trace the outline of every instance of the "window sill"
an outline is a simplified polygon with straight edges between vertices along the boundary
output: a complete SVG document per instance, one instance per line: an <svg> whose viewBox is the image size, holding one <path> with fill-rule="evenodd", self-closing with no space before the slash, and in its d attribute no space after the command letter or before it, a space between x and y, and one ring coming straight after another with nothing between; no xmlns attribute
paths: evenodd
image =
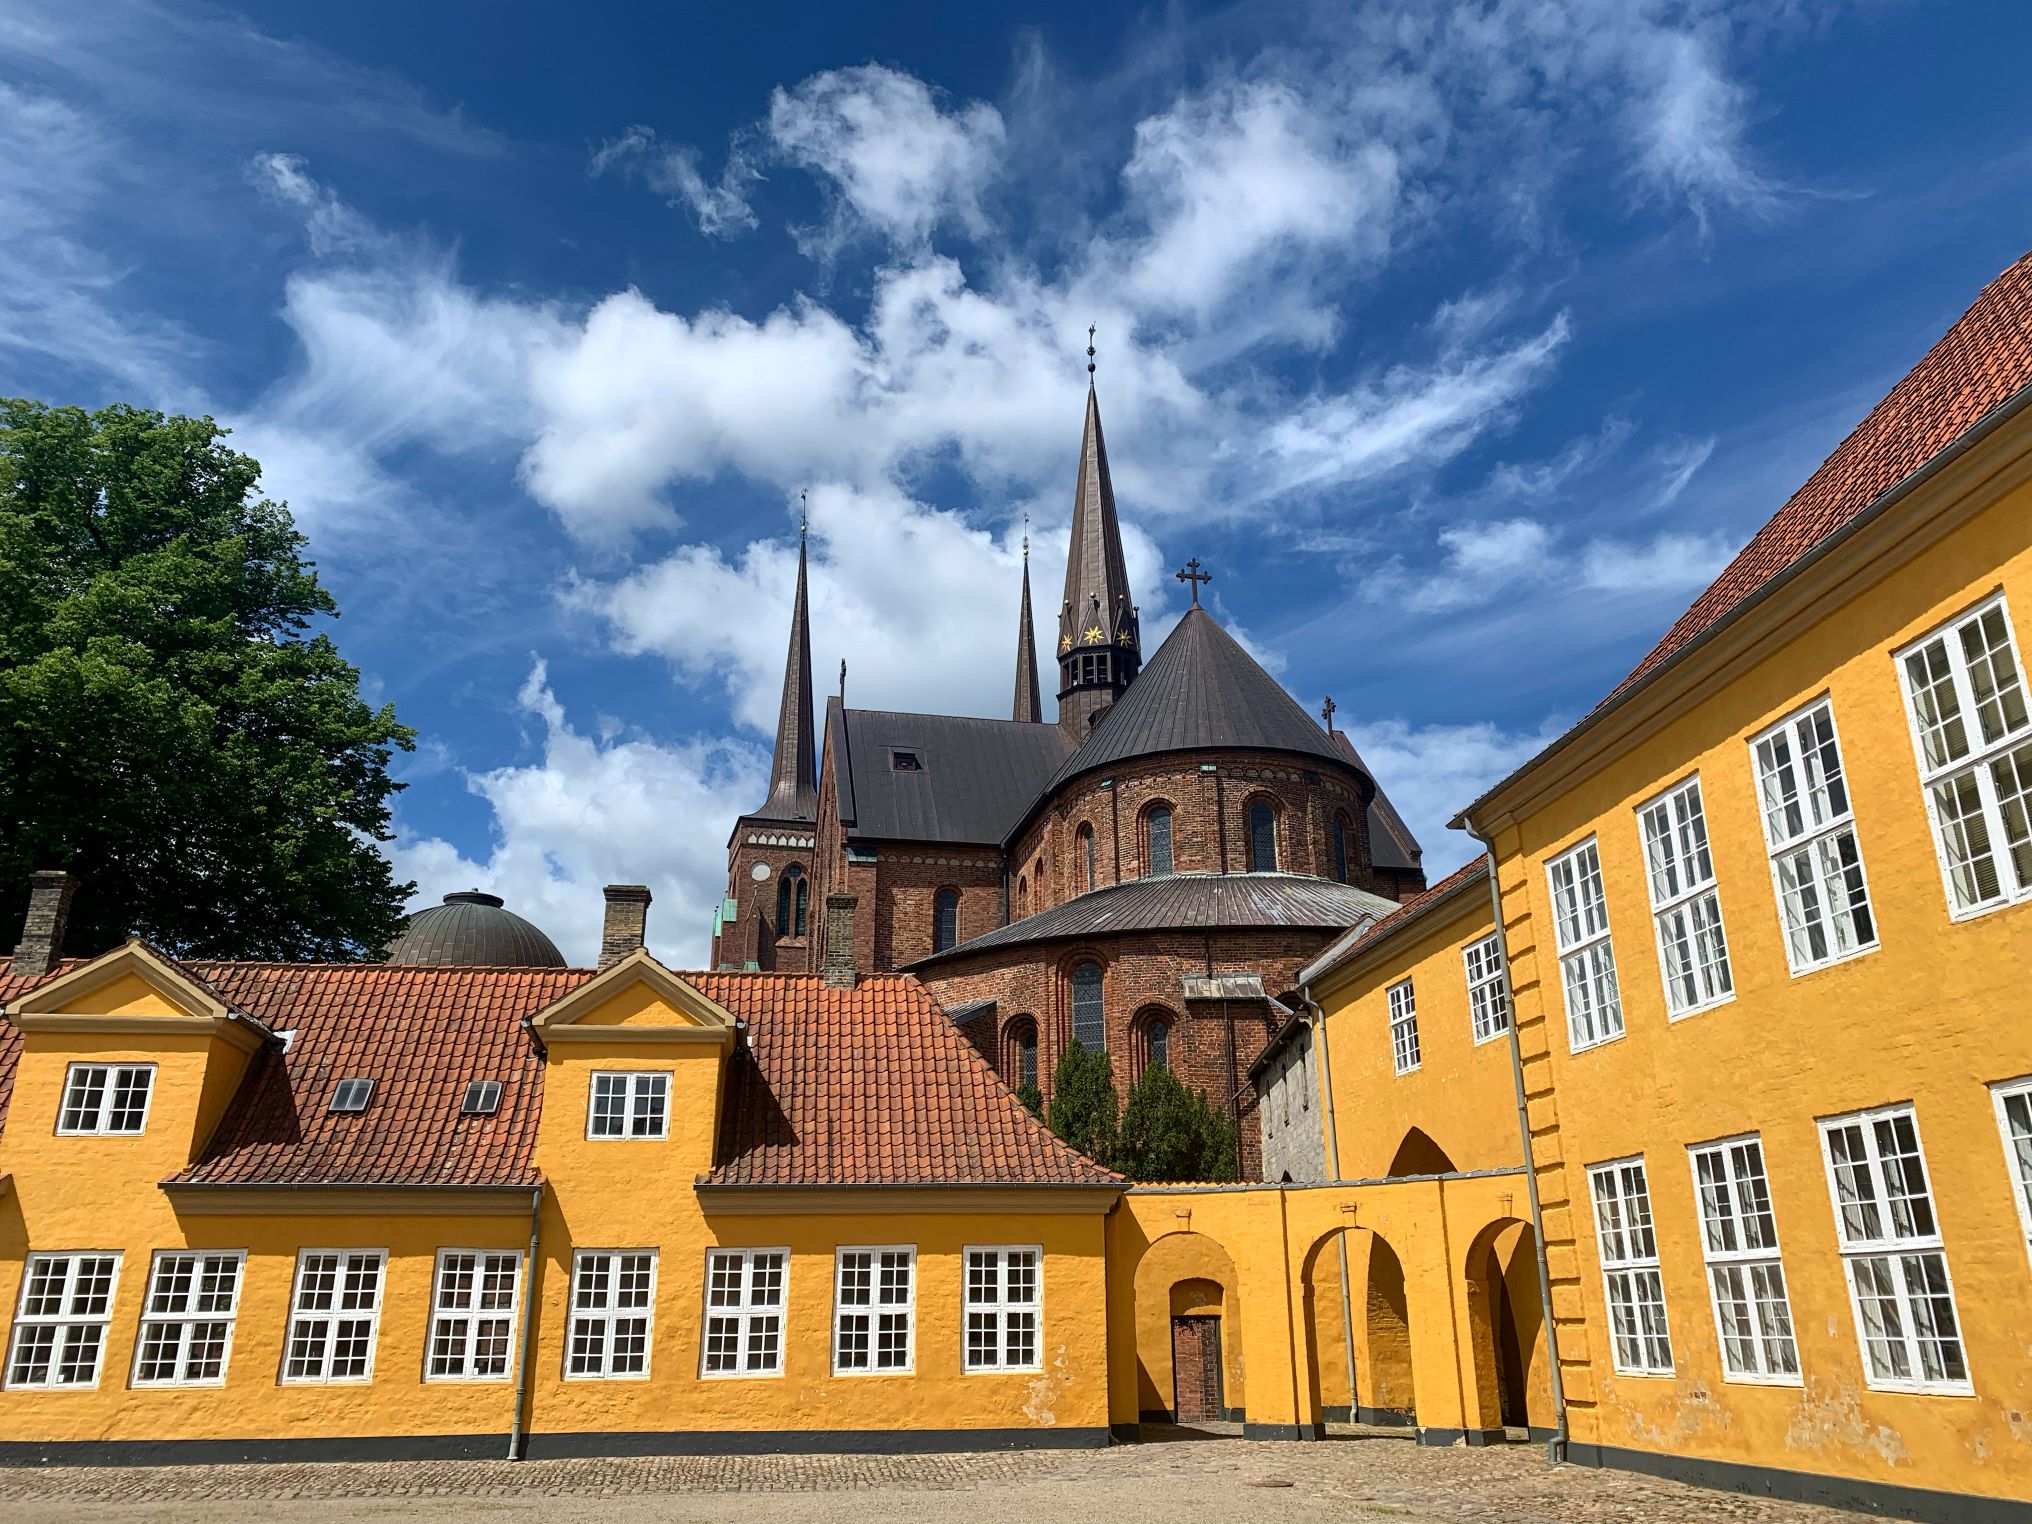
<svg viewBox="0 0 2032 1524"><path fill-rule="evenodd" d="M1627 1037L1627 1027L1615 1033L1584 1044L1575 1045L1569 1033L1569 1050L1572 1057L1600 1049L1621 1041Z"/></svg>
<svg viewBox="0 0 2032 1524"><path fill-rule="evenodd" d="M2032 902L2032 890L2006 897L1987 903L1959 910L1953 908L1950 900L1949 916L1951 924L1976 920L2003 910Z"/></svg>
<svg viewBox="0 0 2032 1524"><path fill-rule="evenodd" d="M1801 1375L1763 1375L1726 1373L1722 1377L1724 1385L1759 1387L1773 1389L1802 1389L1805 1384Z"/></svg>
<svg viewBox="0 0 2032 1524"><path fill-rule="evenodd" d="M749 1380L758 1381L783 1379L784 1373L781 1369L774 1371L700 1371L699 1380L716 1382Z"/></svg>
<svg viewBox="0 0 2032 1524"><path fill-rule="evenodd" d="M629 1383L647 1382L650 1378L650 1373L646 1371L638 1373L612 1374L593 1374L589 1373L567 1374L561 1378L564 1382L576 1384Z"/></svg>
<svg viewBox="0 0 2032 1524"><path fill-rule="evenodd" d="M1865 1384L1868 1391L1888 1395L1905 1395L1939 1397L1972 1398L1976 1395L1972 1383L1934 1384L1874 1380L1866 1376Z"/></svg>
<svg viewBox="0 0 2032 1524"><path fill-rule="evenodd" d="M1668 1012L1668 1021L1675 1023L1708 1013L1734 1003L1737 999L1737 992L1732 989L1728 994L1708 1001L1690 1006L1678 1012Z"/></svg>
<svg viewBox="0 0 2032 1524"><path fill-rule="evenodd" d="M1841 954L1817 961L1803 964L1788 963L1789 974L1793 979L1801 978L1854 962L1880 950L1881 941L1874 941Z"/></svg>

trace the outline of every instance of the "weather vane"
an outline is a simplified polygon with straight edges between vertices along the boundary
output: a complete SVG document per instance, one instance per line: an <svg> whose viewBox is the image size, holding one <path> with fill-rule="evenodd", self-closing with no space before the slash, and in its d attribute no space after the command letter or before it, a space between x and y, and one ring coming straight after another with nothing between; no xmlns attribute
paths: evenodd
<svg viewBox="0 0 2032 1524"><path fill-rule="evenodd" d="M1190 585L1193 606L1198 608L1200 586L1212 580L1212 573L1201 570L1201 564L1196 557L1189 560L1185 568L1176 572L1176 579Z"/></svg>

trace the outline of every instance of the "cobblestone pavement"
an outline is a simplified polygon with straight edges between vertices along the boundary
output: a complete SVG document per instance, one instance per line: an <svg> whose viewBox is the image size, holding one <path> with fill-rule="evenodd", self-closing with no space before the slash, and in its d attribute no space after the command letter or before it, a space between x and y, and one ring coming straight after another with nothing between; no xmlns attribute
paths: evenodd
<svg viewBox="0 0 2032 1524"><path fill-rule="evenodd" d="M1523 1524L1634 1524L1638 1521L1735 1521L1739 1524L1842 1524L1858 1515L1698 1489L1626 1473L1547 1465L1536 1445L1477 1450L1421 1448L1402 1435L1350 1429L1319 1445L1188 1438L1094 1451L878 1456L719 1456L547 1461L16 1469L0 1470L0 1514L11 1521L204 1519L210 1524L271 1518L285 1502L292 1521L373 1521L404 1518L571 1521L716 1520L866 1524L980 1524L999 1519L1136 1520L1191 1519L1209 1524L1303 1524L1387 1518L1409 1524L1519 1521Z"/></svg>

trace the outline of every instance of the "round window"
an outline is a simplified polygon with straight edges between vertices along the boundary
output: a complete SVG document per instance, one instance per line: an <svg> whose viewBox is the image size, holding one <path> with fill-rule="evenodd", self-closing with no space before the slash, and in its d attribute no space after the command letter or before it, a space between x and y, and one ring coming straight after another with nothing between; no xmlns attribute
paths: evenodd
<svg viewBox="0 0 2032 1524"><path fill-rule="evenodd" d="M770 876L771 870L767 862L756 862L751 869L751 876L753 880L758 882L766 880Z"/></svg>

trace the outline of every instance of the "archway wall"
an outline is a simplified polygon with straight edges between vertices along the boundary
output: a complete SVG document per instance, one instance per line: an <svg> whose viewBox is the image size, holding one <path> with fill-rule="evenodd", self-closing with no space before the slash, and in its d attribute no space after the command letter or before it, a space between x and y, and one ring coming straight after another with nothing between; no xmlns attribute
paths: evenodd
<svg viewBox="0 0 2032 1524"><path fill-rule="evenodd" d="M1199 1277L1221 1283L1229 1405L1243 1407L1248 1432L1259 1437L1300 1437L1317 1433L1333 1397L1345 1390L1345 1355L1325 1331L1339 1322L1317 1304L1323 1294L1338 1302L1336 1235L1348 1233L1358 1341L1362 1337L1368 1255L1355 1249L1367 1237L1385 1238L1401 1265L1410 1372L1421 1435L1440 1443L1501 1429L1501 1407L1495 1367L1475 1337L1489 1322L1484 1295L1468 1272L1469 1251L1489 1227L1516 1219L1526 1203L1521 1171L1419 1180L1242 1187L1139 1187L1129 1192L1109 1220L1110 1418L1118 1426L1138 1423L1148 1394L1170 1392L1170 1288L1180 1280Z"/></svg>

